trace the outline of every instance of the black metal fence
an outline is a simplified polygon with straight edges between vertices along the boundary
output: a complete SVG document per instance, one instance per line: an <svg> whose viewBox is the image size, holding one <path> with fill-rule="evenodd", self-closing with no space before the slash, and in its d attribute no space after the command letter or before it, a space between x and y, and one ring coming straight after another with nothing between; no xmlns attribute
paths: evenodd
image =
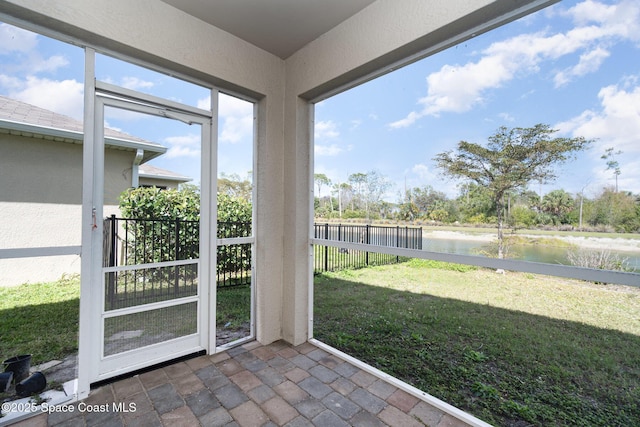
<svg viewBox="0 0 640 427"><path fill-rule="evenodd" d="M422 249L422 228L413 227L333 224L314 224L314 238L319 239L393 247L415 249ZM390 264L405 261L406 258L394 255L321 245L314 245L314 273L359 268L369 266Z"/></svg>
<svg viewBox="0 0 640 427"><path fill-rule="evenodd" d="M181 265L152 267L143 270L135 269L106 273L106 309L120 308L194 295L197 293L197 268L196 261L199 257L199 222L171 219L144 219L118 218L113 215L104 220L104 267L116 267L172 261L184 261ZM314 224L314 237L319 239L413 249L422 249L422 229L414 227L331 224ZM353 250L314 244L314 273L395 263L405 261L403 257L367 251ZM220 245L217 249L217 287L225 287L251 284L251 244ZM219 222L217 238L247 237L251 235L251 222Z"/></svg>
<svg viewBox="0 0 640 427"><path fill-rule="evenodd" d="M151 267L143 270L135 269L106 273L105 305L108 310L196 295L197 291L197 266L196 261L199 257L199 221L191 221L172 219L144 219L118 218L114 214L104 220L103 253L103 267L116 267L172 261L185 261L180 265ZM218 246L216 271L218 287L226 287L251 284L251 243ZM246 237L251 235L251 222L218 222L218 238Z"/></svg>

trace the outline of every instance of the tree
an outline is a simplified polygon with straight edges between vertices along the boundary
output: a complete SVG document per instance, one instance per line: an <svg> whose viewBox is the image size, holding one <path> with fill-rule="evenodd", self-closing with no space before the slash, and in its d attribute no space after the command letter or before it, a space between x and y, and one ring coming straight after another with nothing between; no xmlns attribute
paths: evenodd
<svg viewBox="0 0 640 427"><path fill-rule="evenodd" d="M536 217L536 213L527 206L518 204L512 208L510 217L509 218L509 222L510 226L514 229L525 227L525 228L533 226L535 222Z"/></svg>
<svg viewBox="0 0 640 427"><path fill-rule="evenodd" d="M385 192L391 188L392 184L387 177L376 171L372 170L365 174L364 186L365 194L364 193L365 204L366 218L370 220L370 214L375 208L378 214L384 215L381 208L382 197L385 193Z"/></svg>
<svg viewBox="0 0 640 427"><path fill-rule="evenodd" d="M339 218L342 218L343 206L343 202L345 194L348 195L351 190L350 184L345 183L337 183L333 185L333 192L337 193L338 208Z"/></svg>
<svg viewBox="0 0 640 427"><path fill-rule="evenodd" d="M616 192L611 188L604 188L602 192L593 202L593 206L588 221L592 226L603 225L610 226L617 232L637 232L640 228L640 219L638 206L640 206L632 194L624 192Z"/></svg>
<svg viewBox="0 0 640 427"><path fill-rule="evenodd" d="M318 198L320 201L322 197L321 194L321 190L323 186L330 186L331 184L331 180L324 174L314 174L314 181L318 188Z"/></svg>
<svg viewBox="0 0 640 427"><path fill-rule="evenodd" d="M581 138L551 138L556 131L544 124L538 124L530 128L511 128L501 127L489 138L487 147L478 144L460 141L455 152L451 150L438 154L434 159L444 175L457 179L471 180L488 189L491 193L496 207L498 235L498 258L504 258L504 197L509 191L525 188L530 181L548 182L555 178L554 167L566 161L578 152L586 148L591 141Z"/></svg>
<svg viewBox="0 0 640 427"><path fill-rule="evenodd" d="M552 215L555 226L556 224L566 223L566 216L574 209L575 205L574 201L571 195L564 190L560 189L558 190L553 190L545 195L542 200L542 211L551 215Z"/></svg>
<svg viewBox="0 0 640 427"><path fill-rule="evenodd" d="M353 194L353 198L351 199L352 211L360 210L357 212L352 212L349 214L355 217L366 217L368 220L372 211L378 215L386 215L381 209L382 196L392 185L388 178L376 171L373 170L366 173L359 172L349 175L348 179L348 183Z"/></svg>
<svg viewBox="0 0 640 427"><path fill-rule="evenodd" d="M218 193L225 194L234 197L238 197L250 202L252 197L252 185L250 179L243 179L237 174L226 174L223 171L218 179ZM249 177L251 177L251 173L249 173Z"/></svg>
<svg viewBox="0 0 640 427"><path fill-rule="evenodd" d="M364 187L367 179L367 174L363 173L355 173L348 176L348 182L353 190L354 196L352 199L352 210L359 209L361 206L354 206L354 202L360 204L363 200Z"/></svg>
<svg viewBox="0 0 640 427"><path fill-rule="evenodd" d="M133 219L125 231L133 236L126 239L131 246L127 253L138 262L149 263L179 259L177 254L171 250L176 247L183 248L193 247L198 248L199 242L199 226L196 222L200 219L200 193L198 186L187 184L178 189L138 188L125 190L120 196L119 207L123 217ZM218 192L217 197L217 218L218 238L251 236L252 209L251 202L244 197L226 192ZM250 254L242 252L224 250L222 246L218 246L218 272L228 271L241 265L248 269L250 261ZM155 220L151 225L141 220ZM191 222L189 226L184 225Z"/></svg>
<svg viewBox="0 0 640 427"><path fill-rule="evenodd" d="M614 153L614 149L615 148L611 147L605 150L605 154L601 156L601 159L607 160L606 164L607 166L606 170L613 170L615 178L615 192L618 192L618 176L622 173L619 166L619 162L614 157L621 155L623 151L619 150Z"/></svg>
<svg viewBox="0 0 640 427"><path fill-rule="evenodd" d="M488 189L473 182L466 182L460 186L460 194L457 200L462 219L461 221L473 223L485 222L486 219L495 215L495 208L492 195Z"/></svg>

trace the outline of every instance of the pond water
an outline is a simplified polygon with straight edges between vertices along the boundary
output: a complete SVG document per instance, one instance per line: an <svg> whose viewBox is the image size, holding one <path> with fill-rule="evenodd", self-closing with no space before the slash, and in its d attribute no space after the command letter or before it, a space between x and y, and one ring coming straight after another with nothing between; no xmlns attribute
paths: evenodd
<svg viewBox="0 0 640 427"><path fill-rule="evenodd" d="M542 263L570 265L567 256L568 248L557 247L538 245L513 245L510 249L510 258L515 259ZM448 239L423 237L423 250L429 251L451 253L465 255L479 255L487 243L482 241L455 239ZM621 259L627 259L628 266L636 272L640 272L640 252L611 251L612 256L617 254Z"/></svg>

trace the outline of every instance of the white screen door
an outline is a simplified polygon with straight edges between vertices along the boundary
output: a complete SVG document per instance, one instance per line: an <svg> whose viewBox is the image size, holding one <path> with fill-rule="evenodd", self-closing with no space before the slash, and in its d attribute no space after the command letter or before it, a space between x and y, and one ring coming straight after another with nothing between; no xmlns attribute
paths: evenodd
<svg viewBox="0 0 640 427"><path fill-rule="evenodd" d="M211 295L215 288L215 249L211 250L215 233L215 199L210 196L215 193L215 140L210 112L96 81L95 122L94 193L101 202L94 205L94 234L96 239L102 239L102 254L93 260L101 266L95 266L91 287L92 331L90 382L96 382L182 356L209 349L216 344L209 342L213 315ZM120 181L130 179L135 188L138 179L137 166L153 154L159 144L136 137L130 139L105 128L105 117L119 114L130 115L132 119L146 120L147 125L157 128L169 123L176 127L189 127L189 133L196 136L201 161L190 177L199 188L201 201L199 219L181 220L170 214L154 217L139 215L125 218L118 209Z"/></svg>

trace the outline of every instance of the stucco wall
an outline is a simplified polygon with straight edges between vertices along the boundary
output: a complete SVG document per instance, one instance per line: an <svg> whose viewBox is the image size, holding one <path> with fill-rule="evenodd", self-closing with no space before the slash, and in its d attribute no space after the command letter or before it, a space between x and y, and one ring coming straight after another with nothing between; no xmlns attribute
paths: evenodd
<svg viewBox="0 0 640 427"><path fill-rule="evenodd" d="M81 205L38 203L10 202L0 201L0 218L3 218L3 223L0 227L0 249L75 246L80 244L80 221ZM80 255L69 255L67 256L39 257L0 259L0 286L12 286L24 283L33 283L58 280L64 274L80 274Z"/></svg>
<svg viewBox="0 0 640 427"><path fill-rule="evenodd" d="M154 186L162 188L173 189L177 189L180 183L178 181L162 179L151 178L145 177L139 177L139 186Z"/></svg>
<svg viewBox="0 0 640 427"><path fill-rule="evenodd" d="M82 163L82 145L6 134L0 134L0 235L0 249L16 249L79 246L81 241ZM0 259L0 286L10 286L28 282L32 283L57 280L64 274L78 274L80 270L79 255L66 256ZM131 167L134 156L133 151L118 151L108 150L105 157L105 214L117 213L118 195L131 185Z"/></svg>

